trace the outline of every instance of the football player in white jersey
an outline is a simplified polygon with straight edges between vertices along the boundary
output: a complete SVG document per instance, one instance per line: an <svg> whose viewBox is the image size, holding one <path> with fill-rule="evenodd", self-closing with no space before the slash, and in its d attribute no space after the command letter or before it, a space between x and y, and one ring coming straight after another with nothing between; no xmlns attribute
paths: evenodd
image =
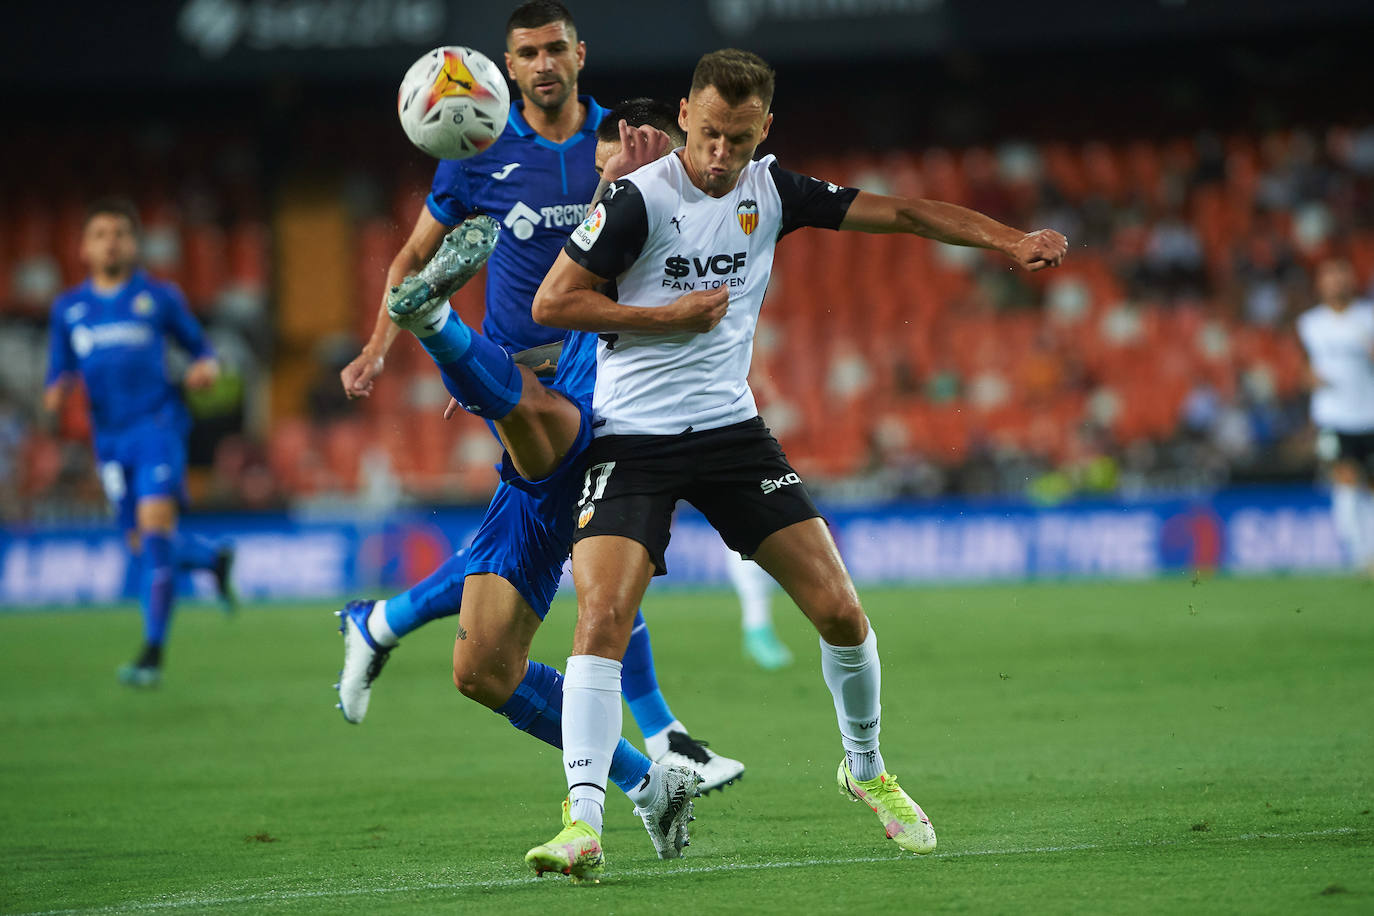
<svg viewBox="0 0 1374 916"><path fill-rule="evenodd" d="M871 232L905 232L954 244L998 250L1031 271L1059 265L1068 246L1053 229L1026 233L954 204L873 195L784 171L770 157L752 160L771 127L772 70L750 52L725 49L702 57L679 115L687 146L610 184L602 201L574 233L536 294L533 315L541 323L600 334L587 466L574 536L573 571L580 609L565 684L563 716L564 759L570 806L563 831L525 856L537 872L555 870L578 877L598 872L604 863L600 839L607 768L620 731L620 662L636 608L652 576L663 572L671 509L679 498L694 503L733 549L754 558L789 594L820 632L823 677L831 691L845 753L836 776L843 795L865 802L902 849L929 854L937 842L929 820L886 769L879 749L880 671L876 640L838 551L803 483L759 419L747 381L753 335L778 238L803 225ZM597 291L610 279L617 283L617 301Z"/></svg>
<svg viewBox="0 0 1374 916"><path fill-rule="evenodd" d="M1352 564L1374 575L1374 499L1370 491L1370 477L1374 470L1374 303L1355 300L1356 278L1350 262L1332 258L1317 266L1315 289L1320 303L1300 316L1296 327L1308 357L1312 421L1319 431L1317 455L1330 465L1333 519L1338 534Z"/></svg>

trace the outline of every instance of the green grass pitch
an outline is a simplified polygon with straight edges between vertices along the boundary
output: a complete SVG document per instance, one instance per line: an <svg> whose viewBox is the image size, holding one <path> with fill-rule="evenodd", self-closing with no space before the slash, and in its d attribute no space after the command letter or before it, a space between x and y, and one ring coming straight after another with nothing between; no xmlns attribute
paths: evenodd
<svg viewBox="0 0 1374 916"><path fill-rule="evenodd" d="M145 693L116 686L113 672L137 647L134 609L0 614L0 910L9 913L701 913L967 913L1374 912L1374 586L1350 579L1187 580L1134 582L865 591L884 661L883 749L888 764L932 817L941 845L932 857L900 856L869 811L838 796L833 776L841 751L813 633L785 599L775 601L780 630L798 662L784 673L762 673L741 660L735 600L726 592L650 594L647 606L665 695L695 733L750 766L743 783L698 801L692 846L682 862L658 862L627 800L613 790L607 817L608 874L597 888L527 875L522 853L556 832L564 785L559 756L455 693L448 672L450 621L412 635L389 663L364 726L348 726L331 706L341 647L329 606L250 607L233 620L193 607L175 619L164 686ZM535 658L562 663L570 643L572 603L561 597L535 646Z"/></svg>

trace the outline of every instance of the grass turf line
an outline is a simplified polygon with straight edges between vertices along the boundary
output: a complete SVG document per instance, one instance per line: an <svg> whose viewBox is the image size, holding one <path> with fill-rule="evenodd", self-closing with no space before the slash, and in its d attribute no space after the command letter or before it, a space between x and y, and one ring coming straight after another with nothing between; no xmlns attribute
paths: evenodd
<svg viewBox="0 0 1374 916"><path fill-rule="evenodd" d="M840 750L813 634L781 597L775 600L780 629L799 661L783 674L755 672L741 658L734 598L724 593L656 594L646 601L665 695L692 730L751 767L743 784L701 800L688 859L659 864L623 798L612 796L607 819L608 876L601 888L573 891L560 879L525 881L521 854L556 831L562 786L558 756L457 695L448 679L449 622L415 633L390 661L363 727L348 726L331 707L340 646L327 607L250 608L236 620L191 610L175 620L164 688L144 695L116 687L112 672L138 642L133 611L0 615L3 732L0 909L15 912L112 907L283 913L447 911L525 913L589 899L609 910L688 905L713 913L886 908L961 912L1155 910L1193 906L1240 912L1367 909L1374 899L1371 798L1371 589L1357 581L1294 579L864 591L884 660L884 756L932 817L942 844L932 859L896 858L871 813L840 798L832 780ZM561 600L536 644L534 657L555 662L567 656L572 606Z"/></svg>

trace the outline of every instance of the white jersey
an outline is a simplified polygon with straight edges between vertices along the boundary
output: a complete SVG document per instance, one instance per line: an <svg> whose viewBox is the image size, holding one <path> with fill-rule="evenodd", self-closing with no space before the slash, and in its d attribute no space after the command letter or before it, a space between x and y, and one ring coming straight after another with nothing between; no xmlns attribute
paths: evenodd
<svg viewBox="0 0 1374 916"><path fill-rule="evenodd" d="M690 291L728 287L731 302L725 318L708 333L653 334L636 331L600 334L593 408L595 434L675 435L686 431L718 428L753 418L758 413L747 381L756 324L772 268L775 245L782 234L805 225L837 229L858 191L782 170L770 156L746 165L734 190L719 199L711 197L693 185L675 152L610 185L603 199L571 237L563 250L576 262L603 279L615 279L618 301L627 305L662 308Z"/></svg>
<svg viewBox="0 0 1374 916"><path fill-rule="evenodd" d="M1365 433L1374 431L1374 303L1356 302L1339 312L1326 305L1320 305L1305 312L1298 320L1297 330L1307 354L1312 371L1323 384L1313 390L1311 402L1312 421L1321 429L1344 433Z"/></svg>

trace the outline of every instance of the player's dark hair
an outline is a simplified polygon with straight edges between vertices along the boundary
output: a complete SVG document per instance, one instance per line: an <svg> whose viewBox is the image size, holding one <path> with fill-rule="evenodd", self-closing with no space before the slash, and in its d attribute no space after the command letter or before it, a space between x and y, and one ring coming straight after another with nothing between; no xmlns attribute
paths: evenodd
<svg viewBox="0 0 1374 916"><path fill-rule="evenodd" d="M685 144L685 135L678 123L678 110L676 106L666 102L646 97L637 97L620 102L609 110L597 128L596 137L598 141L619 142L618 124L623 118L629 127L649 126L664 132L676 147Z"/></svg>
<svg viewBox="0 0 1374 916"><path fill-rule="evenodd" d="M110 196L97 199L88 205L82 224L83 231L96 216L103 215L113 215L122 217L128 220L135 235L140 234L141 226L138 212L132 201L124 197Z"/></svg>
<svg viewBox="0 0 1374 916"><path fill-rule="evenodd" d="M506 35L518 28L527 29L537 28L554 23L561 22L565 24L570 35L575 38L576 32L576 25L569 10L556 0L528 0L513 11L507 22Z"/></svg>
<svg viewBox="0 0 1374 916"><path fill-rule="evenodd" d="M769 108L774 91L775 73L762 58L751 52L732 48L711 52L700 58L693 75L691 91L695 92L713 86L727 105L736 106L755 96L760 99L765 110Z"/></svg>

